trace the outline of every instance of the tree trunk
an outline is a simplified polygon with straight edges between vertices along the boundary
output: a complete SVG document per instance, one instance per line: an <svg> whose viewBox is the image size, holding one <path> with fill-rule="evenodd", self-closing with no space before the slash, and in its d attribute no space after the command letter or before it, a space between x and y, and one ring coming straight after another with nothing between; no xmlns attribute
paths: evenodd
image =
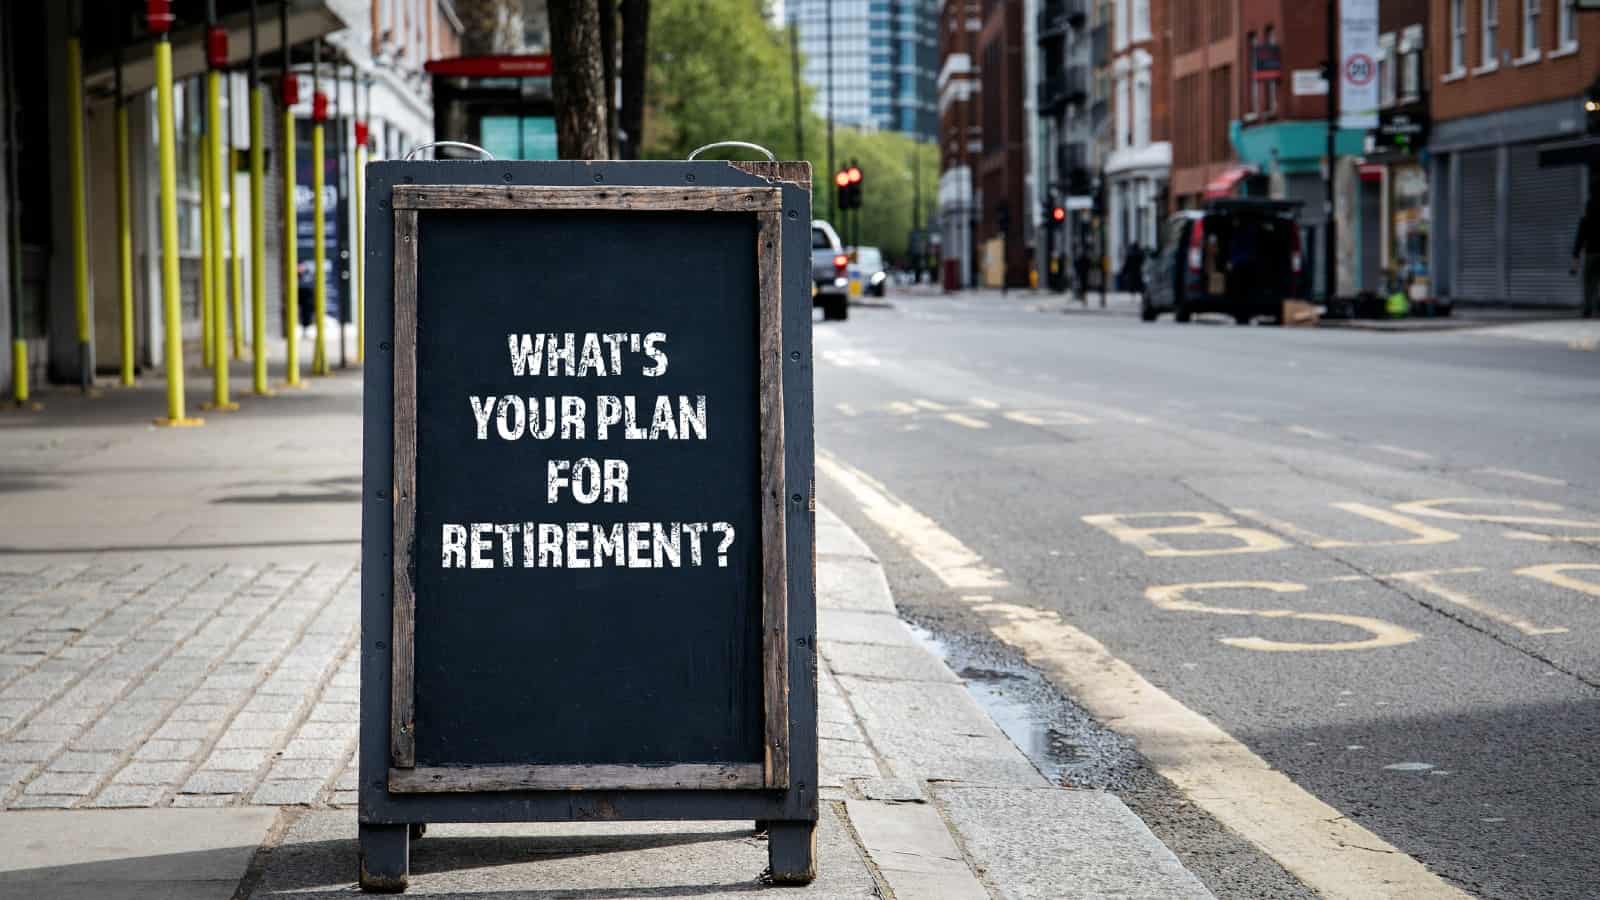
<svg viewBox="0 0 1600 900"><path fill-rule="evenodd" d="M600 26L596 0L549 0L548 9L552 55L552 88L556 111L556 124L559 156L564 159L609 159L607 111L602 64Z"/></svg>
<svg viewBox="0 0 1600 900"><path fill-rule="evenodd" d="M596 0L599 22L603 79L603 92L608 110L613 109L616 97L617 17L616 0ZM616 123L608 119L607 136L608 154L614 158L618 156Z"/></svg>
<svg viewBox="0 0 1600 900"><path fill-rule="evenodd" d="M647 65L647 45L650 0L621 0L622 33L621 38L621 96L620 129L625 136L625 158L638 159L642 153Z"/></svg>

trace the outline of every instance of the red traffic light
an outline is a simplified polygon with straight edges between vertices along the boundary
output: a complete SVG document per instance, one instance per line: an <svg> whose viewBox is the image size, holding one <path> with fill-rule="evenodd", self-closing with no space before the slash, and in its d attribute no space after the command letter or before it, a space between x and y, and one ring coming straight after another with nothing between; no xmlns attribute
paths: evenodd
<svg viewBox="0 0 1600 900"><path fill-rule="evenodd" d="M842 170L835 175L835 182L837 186L842 188L848 186L849 182L849 176L847 171Z"/></svg>
<svg viewBox="0 0 1600 900"><path fill-rule="evenodd" d="M851 166L845 173L848 179L849 183L854 184L862 181L862 172L857 166Z"/></svg>
<svg viewBox="0 0 1600 900"><path fill-rule="evenodd" d="M1053 221L1058 222L1063 222L1066 217L1066 213L1063 207L1057 206L1052 208L1051 215Z"/></svg>

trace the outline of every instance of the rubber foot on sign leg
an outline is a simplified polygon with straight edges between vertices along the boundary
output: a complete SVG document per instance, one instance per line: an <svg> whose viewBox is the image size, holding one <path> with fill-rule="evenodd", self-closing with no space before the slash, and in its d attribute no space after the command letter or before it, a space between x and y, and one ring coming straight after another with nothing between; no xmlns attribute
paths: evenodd
<svg viewBox="0 0 1600 900"><path fill-rule="evenodd" d="M221 405L211 402L202 403L202 409L215 412L227 412L236 411L240 408L237 402L229 402Z"/></svg>
<svg viewBox="0 0 1600 900"><path fill-rule="evenodd" d="M410 824L373 825L361 824L359 828L359 886L364 893L403 893L408 885Z"/></svg>
<svg viewBox="0 0 1600 900"><path fill-rule="evenodd" d="M816 878L816 823L812 821L774 821L766 821L768 833L769 867L767 875L771 882L779 884L809 884Z"/></svg>
<svg viewBox="0 0 1600 900"><path fill-rule="evenodd" d="M200 417L186 417L178 419L174 419L163 417L153 420L156 425L162 427L172 427L179 428L203 426L205 420Z"/></svg>

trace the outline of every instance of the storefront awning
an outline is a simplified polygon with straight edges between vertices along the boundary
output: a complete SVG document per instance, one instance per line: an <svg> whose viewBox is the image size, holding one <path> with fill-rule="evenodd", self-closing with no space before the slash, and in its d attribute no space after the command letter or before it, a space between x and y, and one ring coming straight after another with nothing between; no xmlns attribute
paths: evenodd
<svg viewBox="0 0 1600 900"><path fill-rule="evenodd" d="M1208 200L1228 197L1233 193L1241 181L1250 176L1258 173L1258 167L1248 164L1240 164L1229 167L1206 184L1203 197Z"/></svg>

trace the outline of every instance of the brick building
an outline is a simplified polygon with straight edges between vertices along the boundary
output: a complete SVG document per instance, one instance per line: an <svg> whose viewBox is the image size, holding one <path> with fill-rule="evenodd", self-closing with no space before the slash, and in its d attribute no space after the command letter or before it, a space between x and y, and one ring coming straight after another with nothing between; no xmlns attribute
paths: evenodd
<svg viewBox="0 0 1600 900"><path fill-rule="evenodd" d="M941 67L937 80L941 169L938 196L938 208L945 287L948 291L974 284L976 224L979 210L974 192L973 170L983 145L979 120L979 83L973 60L980 21L979 0L944 0L939 25Z"/></svg>
<svg viewBox="0 0 1600 900"><path fill-rule="evenodd" d="M975 158L977 237L983 271L981 281L989 286L1028 286L1029 263L1028 232L1033 216L1027 197L1029 165L1026 91L1032 87L1024 77L1024 3L985 1L980 29L975 37L975 60L981 85L978 104L980 149Z"/></svg>
<svg viewBox="0 0 1600 900"><path fill-rule="evenodd" d="M1600 69L1600 15L1578 15L1571 0L1432 0L1429 8L1428 63L1433 121L1428 147L1432 215L1431 268L1435 293L1462 302L1507 302L1521 304L1575 306L1581 289L1567 271L1572 238L1587 192L1587 173L1582 166L1540 167L1539 146L1585 131L1584 93Z"/></svg>
<svg viewBox="0 0 1600 900"><path fill-rule="evenodd" d="M1238 4L1229 0L1193 0L1171 3L1171 85L1172 165L1170 191L1174 207L1196 206L1203 200L1209 182L1228 176L1237 166L1228 132L1235 113L1233 100L1237 90L1238 49L1237 34Z"/></svg>

